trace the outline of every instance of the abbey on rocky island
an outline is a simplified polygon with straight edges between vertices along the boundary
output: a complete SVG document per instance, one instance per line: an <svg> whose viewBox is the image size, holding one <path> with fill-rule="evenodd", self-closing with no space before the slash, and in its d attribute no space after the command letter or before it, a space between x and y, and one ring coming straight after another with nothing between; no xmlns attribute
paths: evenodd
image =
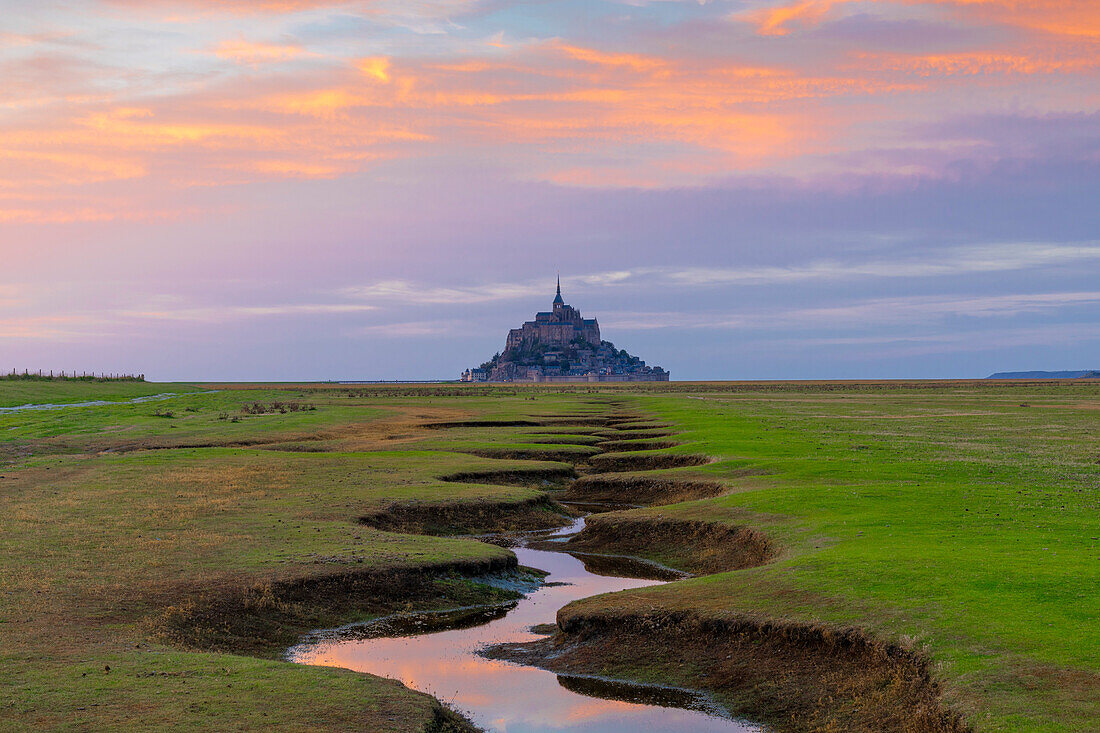
<svg viewBox="0 0 1100 733"><path fill-rule="evenodd" d="M563 302L559 280L551 311L537 313L534 320L525 322L520 328L509 330L504 351L479 367L465 370L460 380L470 382L606 382L669 381L669 373L660 367L647 366L641 359L616 348L611 342L602 340L597 319L584 319L579 310Z"/></svg>

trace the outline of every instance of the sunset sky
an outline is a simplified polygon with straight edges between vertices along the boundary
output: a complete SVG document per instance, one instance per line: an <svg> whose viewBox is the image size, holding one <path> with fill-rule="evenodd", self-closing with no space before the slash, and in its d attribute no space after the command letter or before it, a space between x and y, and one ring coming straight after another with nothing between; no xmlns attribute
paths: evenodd
<svg viewBox="0 0 1100 733"><path fill-rule="evenodd" d="M980 377L1004 369L1100 369L1100 3L1095 0L436 0L82 0L2 0L0 20L0 368L145 372L151 379L448 379L502 349L507 330L549 306L559 269L566 301L599 320L605 338L682 378Z"/></svg>

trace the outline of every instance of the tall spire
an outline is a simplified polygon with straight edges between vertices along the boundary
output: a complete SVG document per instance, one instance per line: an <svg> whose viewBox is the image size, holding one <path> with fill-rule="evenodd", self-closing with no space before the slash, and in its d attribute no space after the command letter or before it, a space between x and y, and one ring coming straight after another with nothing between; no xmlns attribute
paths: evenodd
<svg viewBox="0 0 1100 733"><path fill-rule="evenodd" d="M560 272L557 279L557 285L556 296L553 302L554 306L560 305L564 305L564 301L561 294L560 283Z"/></svg>

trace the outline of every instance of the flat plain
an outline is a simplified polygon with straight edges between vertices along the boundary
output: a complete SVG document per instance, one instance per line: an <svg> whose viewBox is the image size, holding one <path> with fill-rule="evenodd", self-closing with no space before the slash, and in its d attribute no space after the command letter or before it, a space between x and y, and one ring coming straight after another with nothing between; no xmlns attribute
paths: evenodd
<svg viewBox="0 0 1100 733"><path fill-rule="evenodd" d="M585 599L559 611L557 633L529 646L501 652L547 667L708 689L731 710L778 730L870 730L1089 731L1100 721L1100 384L1093 380L1003 382L675 383L657 385L497 386L184 385L0 382L0 406L116 399L112 405L0 413L0 729L465 730L463 719L428 696L371 675L285 663L281 653L304 633L395 612L499 602L509 594L477 581L486 574L520 572L510 551L476 536L561 525L567 511L558 501L617 503L624 508L592 517L573 549L641 556L695 575L670 584ZM177 395L149 403L125 400L164 393Z"/></svg>

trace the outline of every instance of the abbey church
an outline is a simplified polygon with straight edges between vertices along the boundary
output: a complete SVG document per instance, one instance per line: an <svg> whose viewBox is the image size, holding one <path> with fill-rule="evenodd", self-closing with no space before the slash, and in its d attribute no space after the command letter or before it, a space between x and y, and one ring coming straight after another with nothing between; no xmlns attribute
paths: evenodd
<svg viewBox="0 0 1100 733"><path fill-rule="evenodd" d="M599 327L596 319L583 319L578 310L564 303L561 293L559 280L551 312L538 312L534 320L524 323L521 328L511 330L507 336L506 350L521 350L534 344L561 345L583 342L593 347L598 347L601 341Z"/></svg>
<svg viewBox="0 0 1100 733"><path fill-rule="evenodd" d="M602 339L597 319L584 319L578 309L564 303L559 280L551 311L537 313L534 320L525 322L521 327L509 331L504 351L479 367L466 370L461 377L462 381L495 382L527 381L532 382L585 382L668 381L670 374L660 367L653 367Z"/></svg>

